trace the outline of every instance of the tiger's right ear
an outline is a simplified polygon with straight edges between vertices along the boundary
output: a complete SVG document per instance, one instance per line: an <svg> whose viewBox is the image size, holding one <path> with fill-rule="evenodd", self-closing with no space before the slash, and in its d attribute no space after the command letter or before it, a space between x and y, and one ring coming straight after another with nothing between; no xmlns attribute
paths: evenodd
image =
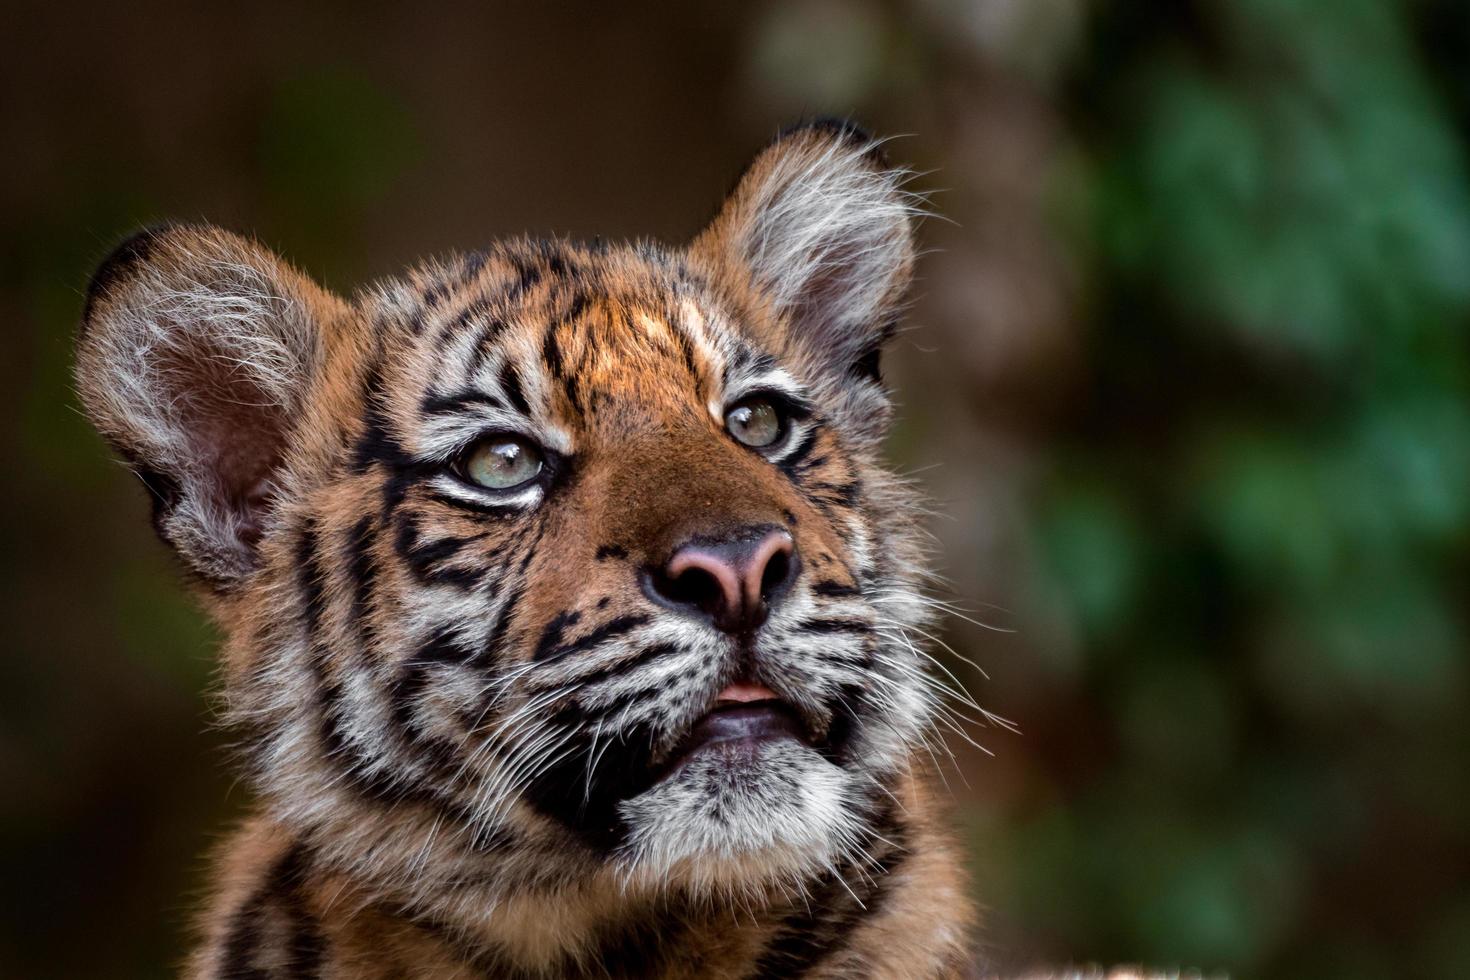
<svg viewBox="0 0 1470 980"><path fill-rule="evenodd" d="M89 287L77 352L76 379L85 410L100 432L121 454L153 495L156 528L196 575L225 592L256 567L258 541L267 524L292 431L320 359L320 322L343 313L345 305L256 243L210 226L172 225L145 231L127 240L100 266Z"/></svg>

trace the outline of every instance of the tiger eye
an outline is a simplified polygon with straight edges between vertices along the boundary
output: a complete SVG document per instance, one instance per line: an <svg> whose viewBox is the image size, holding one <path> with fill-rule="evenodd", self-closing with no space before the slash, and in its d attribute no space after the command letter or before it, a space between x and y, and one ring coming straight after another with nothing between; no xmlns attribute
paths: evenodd
<svg viewBox="0 0 1470 980"><path fill-rule="evenodd" d="M746 446L757 448L769 446L777 441L782 434L783 424L780 414L770 399L753 397L740 402L727 413L725 419L727 428L734 437Z"/></svg>
<svg viewBox="0 0 1470 980"><path fill-rule="evenodd" d="M466 477L474 483L491 490L513 489L531 481L542 471L543 463L540 451L528 441L516 436L496 436L483 440L471 449L464 462L463 471Z"/></svg>

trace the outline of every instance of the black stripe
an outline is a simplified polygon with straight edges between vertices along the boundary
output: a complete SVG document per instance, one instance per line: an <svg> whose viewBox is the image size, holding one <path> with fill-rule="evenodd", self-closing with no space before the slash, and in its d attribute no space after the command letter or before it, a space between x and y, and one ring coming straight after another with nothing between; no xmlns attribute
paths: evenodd
<svg viewBox="0 0 1470 980"><path fill-rule="evenodd" d="M323 586L318 567L317 545L318 540L315 528L309 525L303 531L297 543L296 564L303 603L304 624L309 642L315 645L324 609Z"/></svg>
<svg viewBox="0 0 1470 980"><path fill-rule="evenodd" d="M467 376L473 376L481 370L493 351L495 343L507 327L507 321L497 316L490 316L480 329L480 333L473 347L471 361Z"/></svg>
<svg viewBox="0 0 1470 980"><path fill-rule="evenodd" d="M423 302L430 309L436 309L443 300L449 295L449 285L441 280L430 285L423 293Z"/></svg>
<svg viewBox="0 0 1470 980"><path fill-rule="evenodd" d="M421 336L426 326L426 312L422 306L418 306L408 315L407 324L410 331L415 337Z"/></svg>
<svg viewBox="0 0 1470 980"><path fill-rule="evenodd" d="M515 268L517 273L515 281L504 290L500 298L502 303L507 305L516 302L539 283L543 276L542 270L536 265L518 256L511 256L510 260Z"/></svg>
<svg viewBox="0 0 1470 980"><path fill-rule="evenodd" d="M811 590L814 594L834 598L859 596L860 592L856 587L835 581L822 581L812 585Z"/></svg>
<svg viewBox="0 0 1470 980"><path fill-rule="evenodd" d="M528 685L529 690L534 691L546 690L569 682L583 687L602 682L624 675L654 660L678 651L678 647L671 643L660 643L641 650L614 663L605 665L571 678L558 677L544 682Z"/></svg>
<svg viewBox="0 0 1470 980"><path fill-rule="evenodd" d="M354 752L340 726L339 707L342 694L340 687L329 675L326 655L320 633L323 612L324 576L317 549L318 537L315 527L307 526L298 542L297 563L300 590L303 596L303 619L309 650L309 668L315 683L320 735L327 758L338 760L343 770L355 785L365 778L360 766L352 764ZM371 796L385 795L391 801L392 793L384 794L381 786L360 786Z"/></svg>
<svg viewBox="0 0 1470 980"><path fill-rule="evenodd" d="M373 464L381 464L393 469L403 466L408 460L407 455L390 432L381 401L383 392L383 382L381 364L375 360L365 374L361 397L364 415L363 429L354 447L351 466L355 473L365 473Z"/></svg>
<svg viewBox="0 0 1470 980"><path fill-rule="evenodd" d="M561 644L565 629L576 624L581 619L581 612L573 610L562 610L545 627L536 649L533 655L533 659L540 660L544 659Z"/></svg>
<svg viewBox="0 0 1470 980"><path fill-rule="evenodd" d="M454 330L462 332L477 324L483 328L490 320L490 302L485 296L477 296L465 305L454 321ZM454 331L446 331L441 338L441 347L446 346L448 341L453 339Z"/></svg>
<svg viewBox="0 0 1470 980"><path fill-rule="evenodd" d="M287 976L293 980L315 980L319 977L326 950L326 939L315 916L306 908L300 894L300 889L306 878L307 870L306 849L298 843L290 851L277 870L275 877L277 894L288 901L291 915L291 928L287 946Z"/></svg>
<svg viewBox="0 0 1470 980"><path fill-rule="evenodd" d="M395 551L403 560L418 581L424 584L446 584L469 590L480 585L489 569L481 562L468 567L445 565L468 545L483 538L483 534L464 538L451 536L425 542L420 539L418 525L411 519L400 519L394 541Z"/></svg>
<svg viewBox="0 0 1470 980"><path fill-rule="evenodd" d="M528 417L532 414L524 393L522 383L517 366L513 363L507 362L502 368L499 379L501 387L512 406L523 415Z"/></svg>
<svg viewBox="0 0 1470 980"><path fill-rule="evenodd" d="M556 332L561 322L553 320L547 327L544 333L541 354L549 372L553 379L560 380L563 372L563 366L562 353L556 341Z"/></svg>
<svg viewBox="0 0 1470 980"><path fill-rule="evenodd" d="M547 522L538 515L538 519L535 524L532 538L519 563L516 574L523 576L531 563L537 555L540 543L545 533Z"/></svg>
<svg viewBox="0 0 1470 980"><path fill-rule="evenodd" d="M459 630L453 626L443 626L438 629L419 648L413 660L414 665L445 664L453 665L467 663L475 658L478 652L474 648L463 643Z"/></svg>
<svg viewBox="0 0 1470 980"><path fill-rule="evenodd" d="M876 842L884 851L864 864L849 862L836 873L825 872L808 891L805 906L784 918L780 928L757 962L752 975L763 980L795 978L805 975L851 943L858 928L883 910L892 882L892 874L906 859L907 830L886 814L878 823L877 833L891 843Z"/></svg>
<svg viewBox="0 0 1470 980"><path fill-rule="evenodd" d="M463 651L451 643L440 647L421 651L419 659L404 666L392 684L389 693L390 712L399 735L417 760L430 767L442 783L450 781L458 772L457 760L453 745L425 731L414 711L420 695L431 679L432 657L442 658L439 662L452 662L463 655ZM427 802L454 815L464 823L471 822L469 813L456 802L444 797L441 791L432 790L419 786L409 792L413 798Z"/></svg>
<svg viewBox="0 0 1470 980"><path fill-rule="evenodd" d="M820 427L812 424L802 440L780 463L781 468L789 475L793 476L804 458L810 453L821 431Z"/></svg>
<svg viewBox="0 0 1470 980"><path fill-rule="evenodd" d="M856 506L861 494L861 483L857 479L847 483L839 484L824 482L812 483L804 487L809 498L819 503L825 502L822 497L830 498L830 502L834 502L850 508Z"/></svg>
<svg viewBox="0 0 1470 980"><path fill-rule="evenodd" d="M839 633L868 634L874 632L874 627L869 623L858 620L834 618L832 619L816 619L803 621L794 628L798 631L809 633L826 634Z"/></svg>
<svg viewBox="0 0 1470 980"><path fill-rule="evenodd" d="M480 273L488 260L488 252L481 250L473 250L463 255L460 279L461 285L467 285Z"/></svg>
<svg viewBox="0 0 1470 980"><path fill-rule="evenodd" d="M555 373L561 382L564 394L576 411L586 415L586 407L583 400L581 377L583 373L579 367L566 371L563 359L558 351L558 368ZM564 322L574 324L581 318L588 301L584 294L578 293L572 297L569 310ZM583 364L587 357L587 349L584 344Z"/></svg>
<svg viewBox="0 0 1470 980"><path fill-rule="evenodd" d="M271 980L275 972L257 964L257 953L262 952L261 919L269 911L285 918L289 925L284 950L269 950L274 954L285 953L285 977L291 980L314 980L319 977L326 950L326 942L317 920L306 907L300 892L306 878L308 860L306 848L298 842L292 845L271 868L260 885L233 917L222 951L221 977L225 980ZM267 960L276 960L278 956L272 955Z"/></svg>
<svg viewBox="0 0 1470 980"><path fill-rule="evenodd" d="M499 299L502 306L507 308L519 301L541 281L543 274L541 270L533 266L528 266L521 269L515 281L508 286L501 294Z"/></svg>
<svg viewBox="0 0 1470 980"><path fill-rule="evenodd" d="M861 481L855 477L851 482L834 486L833 491L838 501L847 507L854 507L858 503L861 493Z"/></svg>
<svg viewBox="0 0 1470 980"><path fill-rule="evenodd" d="M257 922L260 912L257 902L253 901L237 912L231 924L227 939L222 948L220 974L221 980L271 980L263 968L254 965L254 955L259 942Z"/></svg>
<svg viewBox="0 0 1470 980"><path fill-rule="evenodd" d="M489 638L485 646L471 663L478 667L496 667L504 660L506 651L511 641L511 631L515 614L525 589L519 585L509 595L497 620L495 633Z"/></svg>
<svg viewBox="0 0 1470 980"><path fill-rule="evenodd" d="M676 322L671 315L666 315L669 325L681 353L686 367L691 377L697 381L700 375L697 367L695 353L692 340Z"/></svg>
<svg viewBox="0 0 1470 980"><path fill-rule="evenodd" d="M371 516L363 516L350 532L346 549L346 563L353 587L352 618L362 638L362 646L364 655L371 644L371 632L369 620L375 594L378 575L377 563L370 549L374 541L374 522Z"/></svg>
<svg viewBox="0 0 1470 980"><path fill-rule="evenodd" d="M559 242L543 239L536 243L537 250L545 261L549 272L557 277L564 277L574 270Z"/></svg>
<svg viewBox="0 0 1470 980"><path fill-rule="evenodd" d="M455 394L434 396L426 395L421 404L421 410L427 415L452 415L461 414L468 408L475 405L486 405L499 409L505 409L504 403L493 394L471 390L467 390Z"/></svg>
<svg viewBox="0 0 1470 980"><path fill-rule="evenodd" d="M558 646L554 644L560 640L560 627L553 642L548 643L548 636L544 634L534 656L534 660L543 661L558 659L574 653L586 650L609 640L625 634L647 623L649 619L647 615L636 614L618 617L594 629L578 639ZM569 625L574 619L561 625Z"/></svg>

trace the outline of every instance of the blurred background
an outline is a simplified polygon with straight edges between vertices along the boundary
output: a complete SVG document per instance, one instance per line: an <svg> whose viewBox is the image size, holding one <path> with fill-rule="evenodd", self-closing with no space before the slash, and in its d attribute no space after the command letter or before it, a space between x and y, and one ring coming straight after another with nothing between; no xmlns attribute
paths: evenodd
<svg viewBox="0 0 1470 980"><path fill-rule="evenodd" d="M933 196L917 309L888 362L903 407L891 457L932 491L947 595L994 630L952 620L943 637L988 674L949 660L980 704L1017 722L1024 734L976 730L992 757L959 744L951 777L996 965L1139 960L1266 978L1470 978L1470 602L1470 11L1461 0L795 0L701 4L201 4L156 0L93 7L7 0L0 14L0 449L9 460L0 539L0 977L169 977L208 849L247 802L208 723L213 636L148 527L144 496L79 416L69 380L70 342L90 270L129 229L160 218L207 219L255 234L340 291L425 256L520 232L686 239L702 225L748 157L782 125L811 114L851 115L884 135Z"/></svg>

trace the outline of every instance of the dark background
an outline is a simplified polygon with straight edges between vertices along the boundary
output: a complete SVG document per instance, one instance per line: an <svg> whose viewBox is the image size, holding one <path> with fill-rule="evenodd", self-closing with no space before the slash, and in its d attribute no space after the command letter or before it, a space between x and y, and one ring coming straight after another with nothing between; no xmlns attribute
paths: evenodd
<svg viewBox="0 0 1470 980"><path fill-rule="evenodd" d="M145 497L80 418L69 382L70 342L90 269L129 228L162 218L207 219L253 233L341 291L435 253L521 232L686 239L710 214L746 159L782 125L808 114L851 114L885 135L934 196L918 306L889 363L903 409L891 457L930 488L948 597L1000 632L950 620L943 637L990 674L949 659L980 704L1019 723L1024 735L977 729L992 758L959 744L951 779L998 963L1144 960L1270 978L1470 977L1470 755L1466 596L1470 567L1470 9L1455 0L1042 0L612 4L255 3L231 8L141 0L104 6L6 2L0 18L0 453L0 630L0 977L166 977L178 957L204 854L247 800L225 767L222 734L206 732L213 637L147 526Z"/></svg>

